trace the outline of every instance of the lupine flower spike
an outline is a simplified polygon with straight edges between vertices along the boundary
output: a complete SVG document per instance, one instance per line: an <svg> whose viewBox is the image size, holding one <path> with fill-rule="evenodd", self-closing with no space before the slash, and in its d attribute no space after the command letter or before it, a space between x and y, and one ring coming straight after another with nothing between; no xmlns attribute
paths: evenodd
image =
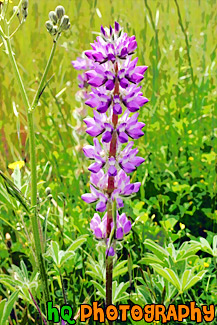
<svg viewBox="0 0 217 325"><path fill-rule="evenodd" d="M86 66L87 59L90 68L81 79L92 87L85 102L89 107L93 108L93 117L88 117L84 119L87 128L86 132L93 137L93 145L86 145L83 149L85 156L92 161L88 169L91 173L90 180L90 193L82 194L82 199L88 203L96 203L96 212L105 212L102 220L98 213L94 214L90 227L96 239L105 241L106 248L106 305L112 304L112 273L113 263L111 259L115 254L115 242L123 239L131 230L131 222L124 213L119 214L118 210L124 207L124 198L129 197L138 192L141 184L139 182L131 183L128 174L136 170L145 160L138 156L138 148L133 148L134 140L138 139L144 135L143 131L144 123L138 121L139 110L149 100L142 93L139 84L143 79L148 66L137 66L138 58L132 58L138 45L134 36L129 37L116 21L114 27L107 28L101 27L101 34L92 45L92 49L85 52L87 58L86 61L80 59L72 63L77 70Z"/></svg>
<svg viewBox="0 0 217 325"><path fill-rule="evenodd" d="M148 66L137 66L138 58L131 59L137 47L135 36L130 37L125 33L116 21L114 28L107 28L101 27L101 34L92 45L92 50L86 51L86 59L80 58L72 62L75 69L85 70L88 65L91 69L82 75L81 88L84 83L88 83L92 88L86 101L87 105L93 108L93 116L83 119L87 126L86 132L93 137L93 146L88 145L83 148L84 153L92 162L88 169L92 173L90 178L91 182L90 188L91 192L82 195L82 199L88 203L96 203L96 211L101 212L107 211L102 220L98 214L95 214L91 222L91 229L97 239L107 239L113 227L113 219L108 207L112 202L116 201L117 210L124 207L123 198L128 197L137 192L140 187L140 183L130 183L130 178L127 174L135 171L140 164L145 160L141 157L137 156L138 152L138 148L133 148L134 142L129 140L135 140L144 135L142 130L145 124L138 121L139 109L149 100L142 94L141 89L138 85L143 79ZM116 224L115 239L120 240L131 230L131 224L124 213L119 216L118 211L116 213Z"/></svg>

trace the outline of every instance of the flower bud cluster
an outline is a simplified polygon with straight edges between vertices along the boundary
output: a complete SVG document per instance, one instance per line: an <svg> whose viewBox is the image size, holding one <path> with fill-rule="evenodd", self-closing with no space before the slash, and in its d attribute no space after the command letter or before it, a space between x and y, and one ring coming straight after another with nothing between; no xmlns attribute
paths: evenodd
<svg viewBox="0 0 217 325"><path fill-rule="evenodd" d="M86 157L94 162L87 168L91 171L90 184L91 193L82 194L82 199L88 203L92 203L96 202L96 211L101 212L107 211L102 220L96 213L91 222L91 228L97 239L103 239L107 242L114 224L112 212L112 203L114 202L117 210L124 206L124 197L128 197L139 191L140 186L139 182L131 183L130 178L127 174L136 170L144 161L143 157L137 157L138 149L133 147L134 143L133 141L128 142L130 137L133 140L137 139L144 135L142 130L145 124L138 121L139 109L149 100L144 97L138 84L143 80L147 66L137 66L138 58L131 59L137 47L135 35L130 37L125 33L116 21L114 27L107 28L101 27L101 34L92 45L92 50L84 52L91 63L90 70L85 73L85 82L89 84L92 88L86 101L87 105L94 109L93 116L83 119L87 126L86 132L94 138L94 146L88 145L83 148L84 153ZM124 214L119 215L118 211L115 212L116 217L114 237L117 240L121 240L125 234L129 233L131 227L131 223ZM77 59L73 65L77 68L83 65L83 61ZM97 140L100 135L102 140Z"/></svg>
<svg viewBox="0 0 217 325"><path fill-rule="evenodd" d="M24 22L25 21L28 15L28 0L23 0L21 6L21 11Z"/></svg>
<svg viewBox="0 0 217 325"><path fill-rule="evenodd" d="M28 15L28 0L22 0L21 6L21 10L23 21L25 21ZM17 14L16 14L19 19L20 17L20 9L18 9L18 6L14 6L13 9L13 13L17 12Z"/></svg>
<svg viewBox="0 0 217 325"><path fill-rule="evenodd" d="M70 28L70 23L69 18L66 14L65 16L65 11L64 7L59 5L59 6L56 7L55 11L50 11L49 14L49 19L45 24L46 27L48 32L53 36L62 32Z"/></svg>

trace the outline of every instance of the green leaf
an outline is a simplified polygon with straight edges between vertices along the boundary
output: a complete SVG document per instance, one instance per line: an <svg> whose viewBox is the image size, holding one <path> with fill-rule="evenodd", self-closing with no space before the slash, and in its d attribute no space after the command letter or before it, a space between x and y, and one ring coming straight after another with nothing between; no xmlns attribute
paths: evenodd
<svg viewBox="0 0 217 325"><path fill-rule="evenodd" d="M165 267L169 267L169 264L167 260L163 260L159 258L153 254L149 253L145 253L145 257L140 260L140 263L145 264L147 265L152 264L154 263L159 264Z"/></svg>
<svg viewBox="0 0 217 325"><path fill-rule="evenodd" d="M217 236L216 234L213 238L213 254L216 258L217 256Z"/></svg>
<svg viewBox="0 0 217 325"><path fill-rule="evenodd" d="M14 168L14 171L11 176L13 179L14 183L19 190L21 190L21 174L19 166L16 166L15 170Z"/></svg>
<svg viewBox="0 0 217 325"><path fill-rule="evenodd" d="M157 256L158 258L162 260L164 258L168 258L169 254L164 248L157 244L153 241L149 239L146 239L144 242L145 246Z"/></svg>
<svg viewBox="0 0 217 325"><path fill-rule="evenodd" d="M100 284L93 280L91 281L98 290L97 294L98 293L104 300L106 297L106 292L105 288L103 288Z"/></svg>
<svg viewBox="0 0 217 325"><path fill-rule="evenodd" d="M181 288L179 279L176 273L172 270L168 268L163 268L162 266L154 264L151 264L155 271L172 284L176 287L179 292Z"/></svg>
<svg viewBox="0 0 217 325"><path fill-rule="evenodd" d="M187 242L184 242L179 249L178 252L176 259L176 261L182 260L191 257L189 256L194 256L201 248L201 246L199 242L191 241Z"/></svg>
<svg viewBox="0 0 217 325"><path fill-rule="evenodd" d="M202 250L208 253L213 256L214 254L214 253L210 245L206 239L202 237L200 238L201 246L201 250Z"/></svg>
<svg viewBox="0 0 217 325"><path fill-rule="evenodd" d="M1 324L6 324L6 322L8 319L13 308L13 306L18 297L19 293L19 291L17 291L13 293L12 294L9 298L7 302L5 303L2 317L1 318Z"/></svg>
<svg viewBox="0 0 217 325"><path fill-rule="evenodd" d="M87 235L83 235L85 236L82 236L76 239L70 246L70 247L66 250L72 252L73 250L73 252L78 248L85 242L86 242L87 238L86 240Z"/></svg>
<svg viewBox="0 0 217 325"><path fill-rule="evenodd" d="M185 270L184 275L183 273L182 284L182 292L186 291L196 284L196 283L202 279L206 272L205 270L201 271L197 274L193 276L192 277L193 269L191 270Z"/></svg>
<svg viewBox="0 0 217 325"><path fill-rule="evenodd" d="M15 206L11 199L11 197L8 192L4 185L3 186L3 181L0 177L0 202L6 205L10 208L13 209Z"/></svg>
<svg viewBox="0 0 217 325"><path fill-rule="evenodd" d="M122 295L124 294L129 295L126 292L126 291L129 286L129 282L123 283L125 282L120 283L117 287L117 282L115 281L113 281L113 302L114 304L119 301L122 300Z"/></svg>
<svg viewBox="0 0 217 325"><path fill-rule="evenodd" d="M5 305L7 301L8 300L4 299L0 302L0 324L2 324L1 318L3 314L5 306Z"/></svg>
<svg viewBox="0 0 217 325"><path fill-rule="evenodd" d="M127 265L126 267L127 262L126 260L124 261L119 262L114 268L113 271L113 278L114 278L123 274L127 273L128 269Z"/></svg>
<svg viewBox="0 0 217 325"><path fill-rule="evenodd" d="M165 229L170 230L170 229L174 228L174 227L178 221L177 219L173 218L168 218L170 219L160 221L160 222Z"/></svg>
<svg viewBox="0 0 217 325"><path fill-rule="evenodd" d="M29 214L30 212L30 210L26 199L23 194L11 180L1 171L0 172L0 177L3 181L4 186L7 192L13 197L20 202L20 203L25 209ZM5 194L5 191L4 192Z"/></svg>
<svg viewBox="0 0 217 325"><path fill-rule="evenodd" d="M0 283L4 285L11 290L14 291L15 287L21 286L22 288L23 283L22 281L13 279L13 278L9 276L4 274L0 274Z"/></svg>
<svg viewBox="0 0 217 325"><path fill-rule="evenodd" d="M59 245L56 241L52 241L51 243L50 250L50 255L52 258L54 262L57 266L60 264L59 261Z"/></svg>

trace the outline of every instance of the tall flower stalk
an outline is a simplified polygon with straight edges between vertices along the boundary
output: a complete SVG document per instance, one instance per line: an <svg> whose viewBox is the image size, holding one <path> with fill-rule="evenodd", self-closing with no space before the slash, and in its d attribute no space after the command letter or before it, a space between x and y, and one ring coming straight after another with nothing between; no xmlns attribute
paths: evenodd
<svg viewBox="0 0 217 325"><path fill-rule="evenodd" d="M131 229L131 223L124 213L119 214L119 209L124 207L123 198L131 196L139 190L141 184L138 182L134 183L130 183L130 178L127 174L133 172L144 161L143 157L137 157L138 149L133 147L134 143L133 141L128 142L129 138L135 140L144 135L142 130L145 124L138 121L138 111L149 100L144 97L138 84L143 80L145 71L147 70L147 66L136 66L138 58L133 59L132 57L137 47L136 36L129 37L123 30L116 21L114 27L107 28L101 27L101 33L94 42L91 50L85 52L86 56L92 63L92 69L86 72L86 78L87 82L92 88L88 98L85 103L92 108L96 108L93 112L94 116L83 119L87 126L86 132L93 137L94 146L88 145L83 148L85 156L94 161L88 168L91 173L90 180L91 184L90 187L91 193L82 194L82 199L88 203L96 202L96 212L106 212L101 221L99 214L95 213L90 226L96 238L105 241L106 248L106 305L112 304L112 280L113 258L115 254L115 245L117 240L122 240L125 234L129 233ZM97 138L101 135L100 142Z"/></svg>
<svg viewBox="0 0 217 325"><path fill-rule="evenodd" d="M31 220L33 235L38 267L41 277L44 296L44 303L50 300L47 276L43 257L42 242L40 231L40 223L38 218L37 197L37 173L36 150L35 142L34 119L34 110L38 104L41 95L44 89L47 76L54 54L59 37L62 32L70 27L69 18L65 15L65 11L62 6L58 6L55 11L50 12L49 15L50 20L46 24L47 30L53 37L53 46L45 69L32 103L30 103L22 78L19 71L15 56L12 49L11 40L15 33L10 34L10 26L13 19L17 16L19 19L19 27L14 31L17 31L21 25L26 20L28 13L28 0L20 0L18 6L14 7L14 12L11 18L7 21L6 16L8 4L8 1L6 0L3 5L0 11L0 22L3 21L5 29L0 25L0 36L3 42L7 54L11 63L19 88L26 111L30 148L30 159L31 181ZM20 20L20 9L22 14L22 20Z"/></svg>

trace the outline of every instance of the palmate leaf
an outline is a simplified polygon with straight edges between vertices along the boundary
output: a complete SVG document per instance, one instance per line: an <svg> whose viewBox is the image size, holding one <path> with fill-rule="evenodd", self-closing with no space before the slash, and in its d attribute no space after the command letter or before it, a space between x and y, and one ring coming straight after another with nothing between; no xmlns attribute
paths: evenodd
<svg viewBox="0 0 217 325"><path fill-rule="evenodd" d="M178 252L176 259L176 261L182 260L191 257L189 256L194 256L200 249L200 243L198 242L190 241L188 242L184 242L179 249Z"/></svg>
<svg viewBox="0 0 217 325"><path fill-rule="evenodd" d="M47 251L43 256L48 259L51 258L57 267L59 268L68 260L74 256L74 254L75 250L81 246L86 240L86 235L85 235L76 239L69 247L66 251L60 250L59 245L56 241L52 241Z"/></svg>
<svg viewBox="0 0 217 325"><path fill-rule="evenodd" d="M165 259L163 260L159 258L153 254L149 253L145 253L145 257L140 260L140 263L145 264L147 265L152 264L154 263L159 264L166 267L169 267L169 263L168 260Z"/></svg>
<svg viewBox="0 0 217 325"><path fill-rule="evenodd" d="M193 275L194 271L193 269L189 270L185 270L183 274L181 282L182 292L189 290L192 286L193 286L199 281L202 279L206 272L205 270L198 272L195 276L194 273Z"/></svg>
<svg viewBox="0 0 217 325"><path fill-rule="evenodd" d="M123 283L125 282L123 282L118 285L117 286L117 281L113 281L113 286L112 284L113 290L113 302L114 304L118 302L118 301L122 301L127 295L128 297L128 293L126 293L126 291L128 288L130 284L128 283L130 282Z"/></svg>
<svg viewBox="0 0 217 325"><path fill-rule="evenodd" d="M26 199L23 194L11 180L1 171L0 172L0 176L1 182L3 185L3 190L5 189L7 193L20 202L20 203L29 214L30 212L30 208ZM5 200L6 198L8 202L10 202L10 198L9 200L4 194ZM1 186L2 188L2 185Z"/></svg>
<svg viewBox="0 0 217 325"><path fill-rule="evenodd" d="M168 268L164 268L160 265L155 264L151 264L151 265L155 271L159 274L165 279L171 283L179 291L181 291L181 286L180 281L176 273L172 270Z"/></svg>
<svg viewBox="0 0 217 325"><path fill-rule="evenodd" d="M146 239L144 242L145 246L151 251L160 259L162 260L163 259L168 258L169 254L165 249L153 241L149 239Z"/></svg>

